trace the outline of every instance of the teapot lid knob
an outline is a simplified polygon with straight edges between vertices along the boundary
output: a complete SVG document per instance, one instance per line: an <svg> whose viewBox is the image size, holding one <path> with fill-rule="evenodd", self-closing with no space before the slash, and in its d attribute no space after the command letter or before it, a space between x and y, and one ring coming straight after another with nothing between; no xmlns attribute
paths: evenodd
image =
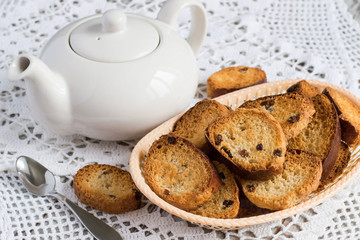
<svg viewBox="0 0 360 240"><path fill-rule="evenodd" d="M126 28L127 19L126 14L122 11L118 9L112 9L114 10L109 10L104 13L102 17L102 23L103 29L107 32L121 32L125 30Z"/></svg>

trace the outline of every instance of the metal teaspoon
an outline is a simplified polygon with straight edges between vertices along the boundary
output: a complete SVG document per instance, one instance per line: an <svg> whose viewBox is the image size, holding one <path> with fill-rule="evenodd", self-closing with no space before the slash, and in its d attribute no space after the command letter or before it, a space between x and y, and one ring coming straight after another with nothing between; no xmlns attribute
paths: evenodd
<svg viewBox="0 0 360 240"><path fill-rule="evenodd" d="M86 227L93 236L100 240L121 240L123 239L116 230L111 227L66 198L66 197L60 194L55 191L55 178L52 172L36 161L29 157L25 156L20 156L16 161L16 169L19 176L21 180L25 186L29 191L35 195L40 196L50 196L54 197L65 204L78 218L82 224Z"/></svg>

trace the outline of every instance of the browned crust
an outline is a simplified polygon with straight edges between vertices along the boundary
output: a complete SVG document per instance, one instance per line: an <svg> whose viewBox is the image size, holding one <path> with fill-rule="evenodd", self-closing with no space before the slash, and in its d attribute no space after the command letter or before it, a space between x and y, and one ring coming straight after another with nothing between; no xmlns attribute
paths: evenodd
<svg viewBox="0 0 360 240"><path fill-rule="evenodd" d="M345 141L348 145L352 146L356 141L358 137L358 132L357 134L355 126L348 121L341 118L342 111L341 113L341 111L337 105L336 102L331 95L327 88L326 87L323 91L323 94L327 96L334 106L337 112L338 116L340 120L341 134L341 139Z"/></svg>
<svg viewBox="0 0 360 240"><path fill-rule="evenodd" d="M273 212L273 210L271 210L263 208L259 208L248 199L243 191L241 184L241 179L239 176L235 175L235 179L237 184L239 188L239 194L240 206L237 218L242 218L256 216L265 214Z"/></svg>
<svg viewBox="0 0 360 240"><path fill-rule="evenodd" d="M332 171L330 173L326 179L322 180L322 181L317 191L321 191L325 186L326 185L334 181L335 179L336 178L343 173L344 169L346 168L351 157L351 153L349 148L347 144L346 143L342 141L340 145L340 149L337 160L336 161Z"/></svg>
<svg viewBox="0 0 360 240"><path fill-rule="evenodd" d="M219 176L217 172L215 167L206 155L193 144L185 139L179 137L172 134L168 134L162 136L157 140L152 145L149 150L148 156L145 162L144 170L145 174L145 178L151 188L155 193L166 201L178 208L188 211L193 210L197 208L204 203L210 200L213 196L220 188L222 184ZM184 194L183 196L179 196L179 194L165 194L165 189L160 186L159 185L152 176L150 166L150 160L153 154L157 151L156 146L158 143L162 143L166 144L168 143L164 140L170 137L176 138L176 142L180 142L184 144L201 156L201 158L209 171L210 172L205 173L208 177L208 181L206 185L201 187L196 191L191 193Z"/></svg>
<svg viewBox="0 0 360 240"><path fill-rule="evenodd" d="M239 88L221 88L213 89L209 88L208 95L209 93L210 98L214 98L228 93L242 89L253 86L258 85L263 83L267 83L267 79L265 78L257 82L250 85Z"/></svg>
<svg viewBox="0 0 360 240"><path fill-rule="evenodd" d="M325 88L322 93L323 94L328 97L328 98L332 103L334 106L336 110L338 115L341 115L342 113L334 100L331 95L327 88Z"/></svg>
<svg viewBox="0 0 360 240"><path fill-rule="evenodd" d="M354 132L356 138L357 136L356 131L355 133L354 128L349 122L345 121L341 121L340 117L338 116L342 113L341 112L339 108L336 104L334 100L326 87L323 91L323 94L329 99L333 106L336 111L335 111L337 116L336 127L335 138L334 136L333 144L326 159L324 159L323 164L323 172L321 180L322 181L327 178L334 166L340 150L340 146L343 133L341 132L351 133L349 134L345 134L346 136L349 135L352 137Z"/></svg>
<svg viewBox="0 0 360 240"><path fill-rule="evenodd" d="M334 137L332 146L329 152L327 157L323 160L322 164L323 166L323 170L321 180L326 179L332 170L334 166L339 153L341 141L341 133L340 122L338 116L336 116L336 119L335 135ZM337 115L336 111L335 110L336 115Z"/></svg>
<svg viewBox="0 0 360 240"><path fill-rule="evenodd" d="M252 172L246 170L236 165L229 160L220 153L214 149L211 156L209 157L212 159L216 159L220 162L224 164L236 175L244 179L255 180L266 180L270 178L275 175L279 174L283 171L283 167L277 168L271 166L269 169L265 170L252 171Z"/></svg>
<svg viewBox="0 0 360 240"><path fill-rule="evenodd" d="M339 118L340 120L341 132L341 136L342 140L343 140L351 146L352 146L358 143L356 142L359 135L358 134L356 131L356 129L350 122L345 120L341 118Z"/></svg>
<svg viewBox="0 0 360 240"><path fill-rule="evenodd" d="M273 166L272 165L269 169L265 170L259 170L251 172L244 170L246 169L242 169L239 167L236 169L234 168L235 173L245 179L258 180L266 180L270 178L275 175L280 174L283 170L282 166L277 168Z"/></svg>
<svg viewBox="0 0 360 240"><path fill-rule="evenodd" d="M301 80L288 88L287 90L288 94L290 92L297 92L309 98L315 97L317 95L321 93L319 89L316 87L312 85L305 80Z"/></svg>
<svg viewBox="0 0 360 240"><path fill-rule="evenodd" d="M94 165L88 165L82 168L76 173L74 177L73 186L75 193L81 202L90 206L95 209L97 209L109 213L113 214L117 214L126 212L140 208L141 200L141 194L133 182L130 175L127 171L121 169L114 166L103 164L96 164ZM123 182L123 185L128 185L131 189L130 193L126 193L122 192L120 193L115 190L108 192L109 189L99 190L98 191L87 184L87 181L91 178L96 177L97 179L96 173L103 170L113 172L108 174L119 175L127 175L126 182ZM114 197L109 197L109 194L113 194ZM101 185L101 180L99 180L99 185ZM96 188L103 188L101 186ZM107 194L103 193L107 191Z"/></svg>

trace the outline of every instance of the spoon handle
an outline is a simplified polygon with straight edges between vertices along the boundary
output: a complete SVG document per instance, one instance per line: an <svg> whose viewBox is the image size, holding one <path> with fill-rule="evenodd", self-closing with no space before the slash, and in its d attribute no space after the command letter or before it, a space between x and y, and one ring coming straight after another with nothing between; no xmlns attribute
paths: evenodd
<svg viewBox="0 0 360 240"><path fill-rule="evenodd" d="M123 239L116 230L111 227L85 210L74 203L68 199L64 196L58 193L55 193L51 195L57 198L57 199L61 201L77 216L80 221L88 230L93 236L100 240L123 240Z"/></svg>

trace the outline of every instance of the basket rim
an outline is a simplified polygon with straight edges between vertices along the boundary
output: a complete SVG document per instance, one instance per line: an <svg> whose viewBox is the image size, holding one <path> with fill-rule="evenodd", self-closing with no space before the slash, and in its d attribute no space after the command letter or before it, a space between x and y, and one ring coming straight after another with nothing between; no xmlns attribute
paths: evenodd
<svg viewBox="0 0 360 240"><path fill-rule="evenodd" d="M282 219L304 211L313 207L323 202L334 195L343 188L360 173L360 161L357 161L351 170L334 184L326 188L317 195L300 203L294 207L265 214L256 216L243 218L225 219L210 218L196 215L178 208L168 203L155 194L146 183L141 170L141 158L145 150L146 153L152 142L163 134L170 132L174 123L184 112L168 120L150 132L139 141L134 148L130 156L129 165L131 175L136 185L143 194L153 203L166 211L183 219L206 227L210 227L232 229L237 229L253 225L255 225ZM275 94L282 92L295 83L304 79L292 79L266 83L235 91L213 99L225 104L229 105L244 96L251 96L255 92L270 90ZM331 87L350 98L356 105L360 106L360 99L348 91L330 83L314 80L305 79L311 84L322 89L326 87Z"/></svg>

